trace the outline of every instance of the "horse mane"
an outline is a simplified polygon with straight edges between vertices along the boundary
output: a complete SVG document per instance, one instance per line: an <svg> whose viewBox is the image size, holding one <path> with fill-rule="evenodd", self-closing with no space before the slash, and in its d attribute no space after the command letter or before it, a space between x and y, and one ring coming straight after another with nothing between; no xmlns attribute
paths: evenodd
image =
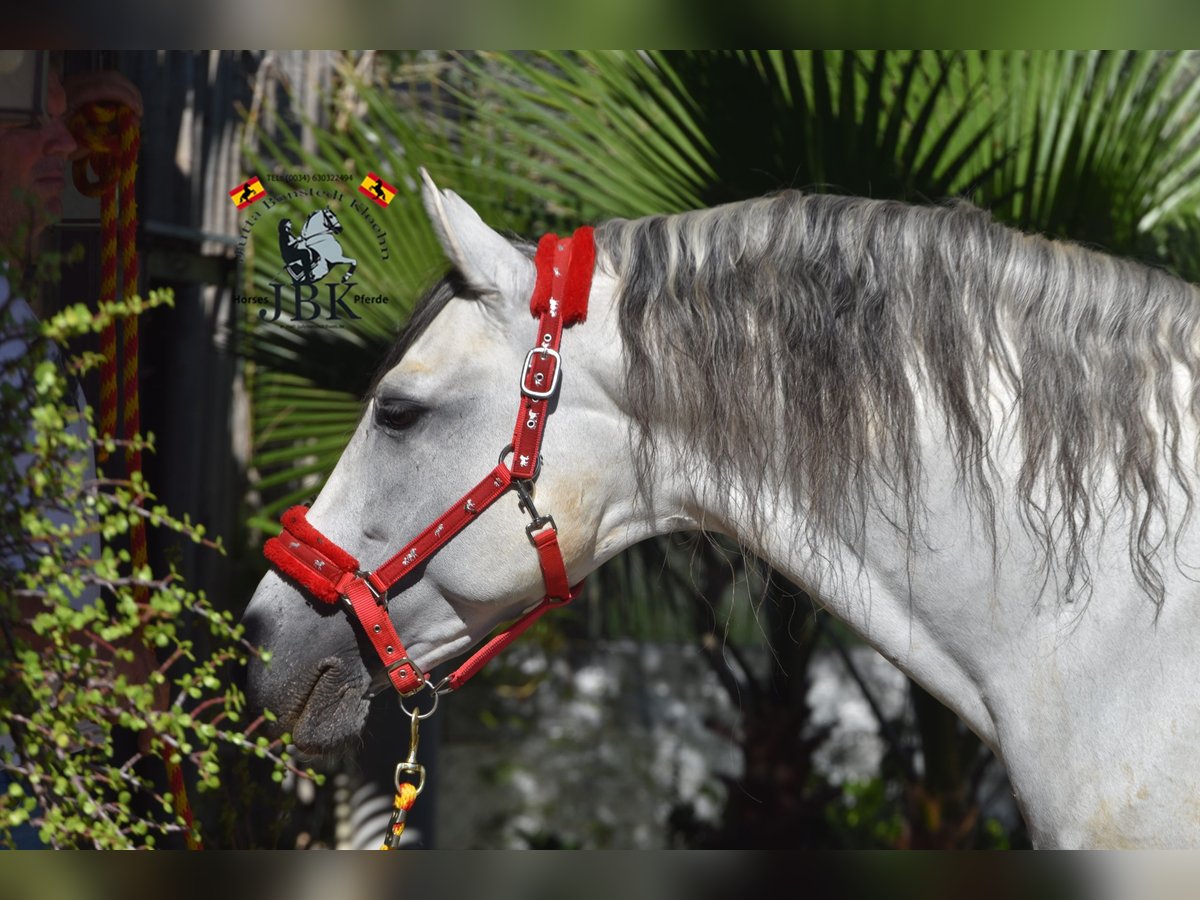
<svg viewBox="0 0 1200 900"><path fill-rule="evenodd" d="M1181 402L1175 395L1175 369L1181 365L1192 385L1200 385L1200 291L1168 273L1074 245L1016 231L963 201L936 207L789 191L759 199L676 215L609 221L596 228L598 264L618 278L619 323L628 362L626 381L634 412L641 481L648 485L656 429L665 427L690 456L683 463L716 473L719 491L750 491L749 507L760 511L783 491L806 513L803 539L862 545L869 506L884 496L911 547L920 532L923 478L920 426L925 409L941 416L961 487L996 547L997 446L1001 428L1013 424L1021 467L1014 491L1020 514L1044 553L1047 574L1058 564L1064 597L1092 587L1085 540L1119 508L1130 516L1129 558L1140 586L1159 608L1166 591L1159 557L1169 534L1168 492L1177 484L1191 514L1196 447L1181 447L1185 419L1200 420L1200 387ZM997 394L1013 397L1006 422L993 400ZM760 434L773 427L786 439L764 442Z"/></svg>

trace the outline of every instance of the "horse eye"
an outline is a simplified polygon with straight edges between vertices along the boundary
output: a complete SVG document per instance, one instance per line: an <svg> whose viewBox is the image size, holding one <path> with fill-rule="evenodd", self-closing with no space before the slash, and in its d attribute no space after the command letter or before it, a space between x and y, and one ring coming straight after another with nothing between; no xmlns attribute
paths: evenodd
<svg viewBox="0 0 1200 900"><path fill-rule="evenodd" d="M417 422L426 410L414 403L402 401L384 401L376 403L375 412L375 419L378 425L393 431L402 431L408 429Z"/></svg>

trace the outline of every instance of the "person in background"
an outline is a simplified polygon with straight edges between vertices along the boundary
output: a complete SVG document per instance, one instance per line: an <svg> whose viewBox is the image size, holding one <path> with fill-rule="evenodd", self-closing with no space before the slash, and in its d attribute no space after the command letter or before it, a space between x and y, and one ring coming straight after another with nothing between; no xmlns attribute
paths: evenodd
<svg viewBox="0 0 1200 900"><path fill-rule="evenodd" d="M83 152L72 136L67 123L79 108L90 102L110 102L128 106L139 118L143 111L142 98L137 88L117 72L105 71L74 76L64 84L52 69L49 74L45 112L25 122L0 120L0 252L10 268L19 269L33 262L47 228L58 221L62 214L62 197L66 182L68 162Z"/></svg>
<svg viewBox="0 0 1200 900"><path fill-rule="evenodd" d="M20 367L12 365L32 350L25 336L32 333L39 319L50 312L45 296L23 296L22 285L30 283L32 271L42 251L47 229L61 218L69 162L82 152L68 128L70 117L83 105L92 102L110 102L130 107L139 118L143 111L141 92L118 72L102 71L76 76L64 82L50 69L44 110L25 121L0 121L0 373L9 385L23 389ZM35 610L18 606L16 621L5 621L0 653L8 653L14 639L36 647L39 642L23 623ZM157 663L151 650L136 641L134 662L121 668L127 676L144 680ZM0 579L9 581L24 564L24 554L6 553L0 560ZM12 517L29 498L19 494L0 498L3 516ZM25 826L17 835L19 846L32 849L41 845L34 830ZM77 609L93 602L99 595L94 587L71 599ZM91 557L99 553L99 539L94 534L81 546ZM88 479L95 477L94 459L84 459ZM20 752L11 742L0 736L0 749ZM81 419L70 427L86 436L86 423ZM76 405L82 410L86 401L77 385ZM15 460L18 473L30 464L18 455ZM7 790L7 777L0 768L0 791ZM45 348L52 358L62 361L56 347ZM20 416L21 409L4 409L3 416ZM56 510L46 510L55 519ZM66 511L61 521L70 521Z"/></svg>

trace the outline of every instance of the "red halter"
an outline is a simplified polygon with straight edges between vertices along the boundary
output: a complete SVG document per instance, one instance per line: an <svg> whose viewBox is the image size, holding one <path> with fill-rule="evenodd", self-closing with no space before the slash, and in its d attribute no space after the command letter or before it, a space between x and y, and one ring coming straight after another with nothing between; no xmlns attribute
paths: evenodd
<svg viewBox="0 0 1200 900"><path fill-rule="evenodd" d="M449 690L456 690L549 609L575 599L582 584L570 587L552 516L539 515L530 496L540 467L540 448L551 401L558 388L561 371L559 348L563 329L586 318L594 261L593 229L582 226L569 239L547 234L540 240L535 258L537 277L531 301L531 314L538 318L537 342L526 358L521 378L519 410L512 440L501 453L499 464L421 533L373 572L362 572L358 560L308 524L305 506L290 507L282 516L283 533L266 541L263 554L284 574L302 585L317 599L334 604L340 600L359 622L382 662L389 681L402 696L412 695L427 684L427 679L408 656L387 612L388 592L397 582L434 554L509 489L515 490L532 521L525 531L537 553L546 590L544 598L509 627L491 639L443 682ZM512 463L503 462L511 450Z"/></svg>

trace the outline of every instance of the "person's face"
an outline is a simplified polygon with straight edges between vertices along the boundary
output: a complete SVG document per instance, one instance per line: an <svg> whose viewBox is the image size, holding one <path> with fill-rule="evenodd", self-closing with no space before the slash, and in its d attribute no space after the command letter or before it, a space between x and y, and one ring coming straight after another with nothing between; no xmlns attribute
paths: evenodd
<svg viewBox="0 0 1200 900"><path fill-rule="evenodd" d="M61 216L66 163L76 144L65 124L66 96L58 76L52 73L48 85L46 114L39 120L29 123L0 122L0 246L8 246L23 233L34 238Z"/></svg>

